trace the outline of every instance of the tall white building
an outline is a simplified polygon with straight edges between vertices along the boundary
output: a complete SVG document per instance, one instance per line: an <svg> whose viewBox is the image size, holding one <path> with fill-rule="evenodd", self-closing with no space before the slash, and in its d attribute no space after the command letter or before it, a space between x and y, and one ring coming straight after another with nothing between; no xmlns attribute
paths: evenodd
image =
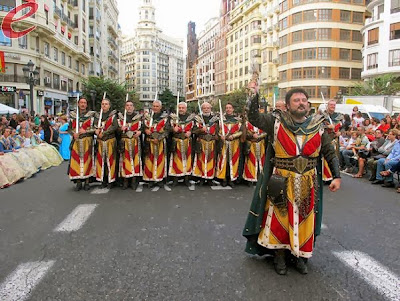
<svg viewBox="0 0 400 301"><path fill-rule="evenodd" d="M155 9L151 0L142 0L142 4L139 8L139 20L134 37L124 39L122 48L134 52L134 63L126 65L126 76L134 77L134 88L138 94L140 101L148 102L152 101L155 97L156 92L161 93L167 88L171 90L175 96L180 91L180 95L184 96L184 70L183 41L174 39L163 34L161 29L156 26ZM129 52L124 53L124 57L133 58ZM134 43L131 48L126 45L132 43L132 38ZM133 72L130 70L133 65Z"/></svg>
<svg viewBox="0 0 400 301"><path fill-rule="evenodd" d="M92 57L92 62L90 68L90 75L95 76L103 76L107 78L115 80L121 83L124 79L124 74L120 78L121 58L120 50L122 45L121 36L121 31L118 22L118 16L119 12L117 6L116 0L89 0L89 33L90 53Z"/></svg>
<svg viewBox="0 0 400 301"><path fill-rule="evenodd" d="M135 53L136 55L135 46L135 38L133 37L123 37L122 41L121 56L122 59L125 63L125 68L123 72L125 76L125 81L127 88L128 91L131 92L135 89Z"/></svg>
<svg viewBox="0 0 400 301"><path fill-rule="evenodd" d="M35 26L35 30L18 39L9 39L0 29L0 51L4 51L5 61L5 68L4 73L0 73L0 103L17 108L32 110L30 106L30 88L24 77L23 68L30 60L34 63L36 69L39 73L39 79L33 91L33 110L37 113L55 114L68 111L68 109L75 106L77 93L82 93L82 80L87 78L90 61L88 38L89 32L89 1L81 0L68 1L62 0L43 0L38 2L38 9L34 15L14 23L13 28L17 31ZM22 0L2 0L0 7L0 23L11 9L24 3ZM15 15L17 19L27 13L27 9Z"/></svg>
<svg viewBox="0 0 400 301"><path fill-rule="evenodd" d="M203 100L208 101L212 101L215 95L215 52L216 40L220 33L220 23L219 18L216 17L209 20L205 25L205 29L200 33L198 41L198 58L197 63L197 98Z"/></svg>
<svg viewBox="0 0 400 301"><path fill-rule="evenodd" d="M392 73L396 75L400 75L400 1L388 0L372 0L367 6L367 10L371 12L371 17L367 19L363 28L362 33L364 37L363 60L363 67L362 78L365 79L385 74Z"/></svg>

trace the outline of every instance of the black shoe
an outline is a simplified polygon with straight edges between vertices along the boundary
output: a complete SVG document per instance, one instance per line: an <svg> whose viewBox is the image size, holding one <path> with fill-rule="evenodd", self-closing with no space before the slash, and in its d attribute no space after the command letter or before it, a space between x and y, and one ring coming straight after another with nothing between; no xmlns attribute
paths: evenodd
<svg viewBox="0 0 400 301"><path fill-rule="evenodd" d="M302 258L300 257L297 259L296 266L295 266L297 271L301 274L306 275L304 274L308 274L308 270L305 260Z"/></svg>
<svg viewBox="0 0 400 301"><path fill-rule="evenodd" d="M279 251L275 253L274 260L274 267L277 274L282 275L286 275L287 273L287 269L285 256L285 252Z"/></svg>
<svg viewBox="0 0 400 301"><path fill-rule="evenodd" d="M204 179L200 179L199 184L199 186L203 186L205 182L205 180Z"/></svg>
<svg viewBox="0 0 400 301"><path fill-rule="evenodd" d="M107 181L102 182L102 186L101 184L102 188L106 188L107 186Z"/></svg>
<svg viewBox="0 0 400 301"><path fill-rule="evenodd" d="M128 179L124 179L123 183L122 190L126 190L128 188L129 184Z"/></svg>
<svg viewBox="0 0 400 301"><path fill-rule="evenodd" d="M254 186L253 185L253 183L249 181L248 183L247 181L247 186L250 187Z"/></svg>
<svg viewBox="0 0 400 301"><path fill-rule="evenodd" d="M178 185L178 181L177 177L174 177L172 185L172 187L176 187Z"/></svg>
<svg viewBox="0 0 400 301"><path fill-rule="evenodd" d="M395 185L393 181L389 181L391 182L385 182L380 186L384 187L389 188L395 187Z"/></svg>
<svg viewBox="0 0 400 301"><path fill-rule="evenodd" d="M85 182L84 187L83 189L86 191L89 191L90 189L90 187L88 183L86 183Z"/></svg>
<svg viewBox="0 0 400 301"><path fill-rule="evenodd" d="M185 176L185 178L184 182L187 187L190 187L191 186L190 181L188 176Z"/></svg>
<svg viewBox="0 0 400 301"><path fill-rule="evenodd" d="M231 186L229 187L234 188L235 186L235 185L232 181L228 181L228 186Z"/></svg>
<svg viewBox="0 0 400 301"><path fill-rule="evenodd" d="M110 183L108 184L107 185L107 189L112 189L112 184Z"/></svg>
<svg viewBox="0 0 400 301"><path fill-rule="evenodd" d="M228 183L226 182L228 181L224 180L223 181L221 184L222 187L226 187Z"/></svg>
<svg viewBox="0 0 400 301"><path fill-rule="evenodd" d="M376 178L375 176L371 176L369 179L369 181L373 182L374 180L375 182Z"/></svg>
<svg viewBox="0 0 400 301"><path fill-rule="evenodd" d="M380 184L384 184L384 181L382 180L376 180L374 181L370 184L375 184L373 185Z"/></svg>
<svg viewBox="0 0 400 301"><path fill-rule="evenodd" d="M80 182L77 182L75 187L75 191L80 191L82 188L82 182L78 181Z"/></svg>
<svg viewBox="0 0 400 301"><path fill-rule="evenodd" d="M135 190L138 188L139 183L136 179L135 177L133 180L132 178L132 189Z"/></svg>

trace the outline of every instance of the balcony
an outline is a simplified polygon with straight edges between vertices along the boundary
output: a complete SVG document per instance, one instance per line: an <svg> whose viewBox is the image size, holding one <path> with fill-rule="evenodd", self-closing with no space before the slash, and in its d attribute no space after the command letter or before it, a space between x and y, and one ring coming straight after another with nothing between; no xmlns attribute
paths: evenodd
<svg viewBox="0 0 400 301"><path fill-rule="evenodd" d="M115 73L118 74L119 73L117 69L112 65L109 65L109 70L110 70Z"/></svg>
<svg viewBox="0 0 400 301"><path fill-rule="evenodd" d="M108 57L112 57L115 61L118 61L118 57L116 55L113 51L109 51L108 55L110 56Z"/></svg>
<svg viewBox="0 0 400 301"><path fill-rule="evenodd" d="M114 39L110 38L108 38L108 43L112 45L116 50L118 47L118 46Z"/></svg>

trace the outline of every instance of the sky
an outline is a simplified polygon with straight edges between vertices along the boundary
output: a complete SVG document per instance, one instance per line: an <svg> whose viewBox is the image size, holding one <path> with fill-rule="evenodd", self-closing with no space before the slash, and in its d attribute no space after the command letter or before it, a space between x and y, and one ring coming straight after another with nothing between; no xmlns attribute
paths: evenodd
<svg viewBox="0 0 400 301"><path fill-rule="evenodd" d="M156 24L164 33L174 38L185 40L187 33L187 25L190 20L196 23L196 34L199 35L200 31L203 29L206 22L213 17L219 16L220 0L153 0L153 4L156 9ZM123 34L133 34L135 28L138 21L138 8L142 2L142 0L117 0L119 12L119 23L121 26Z"/></svg>

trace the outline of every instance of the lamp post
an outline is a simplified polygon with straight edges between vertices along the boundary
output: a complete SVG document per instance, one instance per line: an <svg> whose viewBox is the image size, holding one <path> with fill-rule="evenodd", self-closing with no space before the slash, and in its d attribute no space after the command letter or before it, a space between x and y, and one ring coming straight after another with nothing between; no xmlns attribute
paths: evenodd
<svg viewBox="0 0 400 301"><path fill-rule="evenodd" d="M30 60L29 61L23 68L24 76L26 80L26 83L29 84L30 88L30 113L32 117L34 117L33 100L33 88L37 83L39 73L40 72L36 70L34 63Z"/></svg>
<svg viewBox="0 0 400 301"><path fill-rule="evenodd" d="M92 110L96 111L94 110L96 110L95 105L95 101L97 94L98 93L94 90L90 90L90 94L92 102Z"/></svg>

